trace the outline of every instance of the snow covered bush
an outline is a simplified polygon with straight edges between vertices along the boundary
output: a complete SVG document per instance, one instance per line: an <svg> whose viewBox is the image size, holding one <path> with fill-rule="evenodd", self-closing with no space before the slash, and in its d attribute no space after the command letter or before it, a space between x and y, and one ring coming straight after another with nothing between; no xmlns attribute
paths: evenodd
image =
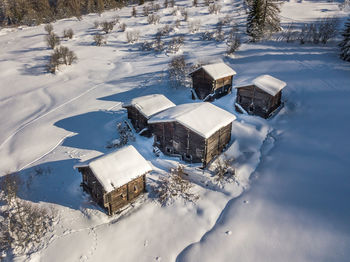
<svg viewBox="0 0 350 262"><path fill-rule="evenodd" d="M94 21L94 28L97 29L100 27L100 23L98 21Z"/></svg>
<svg viewBox="0 0 350 262"><path fill-rule="evenodd" d="M66 65L70 65L75 62L77 61L77 57L74 52L70 50L66 47L61 46L57 48L56 48L51 56L48 68L51 73L55 73L59 66L60 65L64 64Z"/></svg>
<svg viewBox="0 0 350 262"><path fill-rule="evenodd" d="M194 21L190 21L189 24L189 29L190 33L194 33L198 31L199 31L201 25L201 21L199 20L192 20Z"/></svg>
<svg viewBox="0 0 350 262"><path fill-rule="evenodd" d="M63 32L63 37L66 38L72 39L74 34L73 30L70 28L69 29L65 29Z"/></svg>
<svg viewBox="0 0 350 262"><path fill-rule="evenodd" d="M214 32L206 31L202 32L200 35L200 39L206 41L210 41L214 39Z"/></svg>
<svg viewBox="0 0 350 262"><path fill-rule="evenodd" d="M184 37L183 36L179 36L177 37L173 37L168 44L168 52L173 53L177 53L182 45L183 45L184 41Z"/></svg>
<svg viewBox="0 0 350 262"><path fill-rule="evenodd" d="M184 167L179 164L176 168L172 168L169 173L165 176L160 177L158 187L155 188L155 191L158 197L157 199L160 203L160 204L164 206L173 202L177 198L182 198L186 202L194 202L200 198L197 194L191 193L191 189L193 186L190 181L187 180L187 175L184 171Z"/></svg>
<svg viewBox="0 0 350 262"><path fill-rule="evenodd" d="M106 34L107 34L112 31L115 25L115 22L113 21L107 22L109 21L104 21L101 23L102 29Z"/></svg>
<svg viewBox="0 0 350 262"><path fill-rule="evenodd" d="M229 55L233 54L236 50L237 51L241 44L241 40L237 29L238 28L234 27L230 30L228 38L226 43L228 47L227 48L226 53Z"/></svg>
<svg viewBox="0 0 350 262"><path fill-rule="evenodd" d="M208 12L211 14L216 14L220 13L221 7L219 4L213 3L214 4L210 4L208 8Z"/></svg>
<svg viewBox="0 0 350 262"><path fill-rule="evenodd" d="M155 36L155 38L153 46L155 51L157 52L161 52L164 48L164 41L163 43L161 36L162 38L162 36L160 32L157 32Z"/></svg>
<svg viewBox="0 0 350 262"><path fill-rule="evenodd" d="M152 42L147 41L143 41L145 42L142 42L140 46L140 50L145 51L151 51L152 49Z"/></svg>
<svg viewBox="0 0 350 262"><path fill-rule="evenodd" d="M128 43L136 43L134 42L138 41L140 34L138 30L130 30L126 32L126 38Z"/></svg>
<svg viewBox="0 0 350 262"><path fill-rule="evenodd" d="M46 25L45 25L44 29L49 35L53 32L53 28L52 24L48 24Z"/></svg>
<svg viewBox="0 0 350 262"><path fill-rule="evenodd" d="M18 198L17 193L22 183L17 173L12 173L4 176L0 181L0 201L6 204L0 207L0 253L19 255L23 255L27 252L35 252L40 245L43 238L51 229L55 214L54 210L43 208L30 202Z"/></svg>
<svg viewBox="0 0 350 262"><path fill-rule="evenodd" d="M159 29L158 28L158 32L161 36L165 36L169 35L169 33L173 30L169 25L165 25L165 26Z"/></svg>
<svg viewBox="0 0 350 262"><path fill-rule="evenodd" d="M125 32L126 28L126 24L125 23L121 23L119 26L119 29L123 32Z"/></svg>
<svg viewBox="0 0 350 262"><path fill-rule="evenodd" d="M347 21L345 24L345 28L343 32L342 33L343 40L341 41L339 45L341 50L340 55L341 59L350 62L350 19L349 17Z"/></svg>
<svg viewBox="0 0 350 262"><path fill-rule="evenodd" d="M173 57L170 62L168 68L170 86L174 88L177 88L182 86L186 86L187 69L186 67L185 56L181 55L179 56Z"/></svg>
<svg viewBox="0 0 350 262"><path fill-rule="evenodd" d="M119 148L129 143L129 141L135 141L135 137L131 129L127 123L123 121L124 122L121 122L117 123L117 130L119 137L119 138L114 140L107 144L106 148Z"/></svg>
<svg viewBox="0 0 350 262"><path fill-rule="evenodd" d="M155 24L159 23L160 19L160 16L155 14L149 14L147 18L148 23L151 24Z"/></svg>
<svg viewBox="0 0 350 262"><path fill-rule="evenodd" d="M143 14L144 16L148 16L150 13L150 7L146 5L143 7Z"/></svg>
<svg viewBox="0 0 350 262"><path fill-rule="evenodd" d="M233 182L236 180L236 176L235 169L233 166L234 158L232 158L228 159L225 155L224 158L218 158L216 162L215 161L214 179L218 184L222 186L225 182Z"/></svg>
<svg viewBox="0 0 350 262"><path fill-rule="evenodd" d="M100 34L95 34L93 37L95 45L98 46L103 46L101 45L106 44L106 40L104 36Z"/></svg>
<svg viewBox="0 0 350 262"><path fill-rule="evenodd" d="M60 40L59 36L52 32L51 34L45 36L45 39L48 46L49 47L52 49L53 49L60 44Z"/></svg>
<svg viewBox="0 0 350 262"><path fill-rule="evenodd" d="M225 39L225 35L223 30L223 26L221 22L219 22L219 24L218 22L216 26L215 39L218 43L219 42L223 41Z"/></svg>

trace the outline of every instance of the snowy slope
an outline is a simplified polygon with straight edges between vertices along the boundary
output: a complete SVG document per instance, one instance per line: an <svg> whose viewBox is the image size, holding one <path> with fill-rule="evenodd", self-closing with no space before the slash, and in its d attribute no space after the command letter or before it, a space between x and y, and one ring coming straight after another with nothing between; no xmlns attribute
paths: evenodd
<svg viewBox="0 0 350 262"><path fill-rule="evenodd" d="M63 69L55 76L44 72L50 51L45 47L43 26L0 31L0 77L1 81L0 102L0 138L1 176L10 171L21 170L20 176L28 183L21 189L20 197L45 206L52 206L59 211L53 233L43 242L40 251L15 259L21 261L230 261L346 261L350 254L350 208L348 202L350 195L350 178L347 171L350 148L349 136L350 130L350 65L338 59L337 50L333 43L323 46L304 45L269 42L243 45L233 58L224 56L225 43L199 41L199 34L188 34L187 22L182 21L180 29L170 34L186 33L185 44L181 50L192 62L222 60L235 70L234 85L247 82L262 74L270 74L287 83L284 93L285 107L271 121L239 114L233 126L231 145L226 153L235 157L239 181L222 187L214 183L208 172L199 171L196 165L186 165L195 184L193 191L201 197L195 204L178 201L171 205L163 207L156 202L151 192L117 217L108 218L79 188L81 177L72 167L77 163L109 151L105 146L116 137L115 124L127 116L121 105L135 97L157 93L163 94L176 104L191 103L189 90L168 88L166 70L171 54L138 51L138 45L126 44L125 33L115 30L110 34L106 47L92 46L93 22L111 19L118 15L128 28L141 31L141 39L151 39L158 28L176 21L181 15L171 16L172 8L160 10L161 19L159 25L148 25L146 17L130 18L131 7L98 15L87 15L81 22L73 18L54 22L55 31L60 34L66 28L72 27L75 33L74 39L62 42L77 53L78 63ZM281 15L284 23L311 21L328 16L344 17L336 2L292 1L284 3ZM240 1L221 1L222 15L208 14L207 7L188 7L190 20L200 19L204 28L213 28L219 17L229 14L240 24L245 22L245 14ZM152 153L152 139L138 137L132 143L151 164L154 170L148 181L148 189L171 167L177 165L178 159L161 156L157 159ZM234 93L213 102L233 114ZM34 175L38 167L50 171L41 176ZM178 5L191 6L191 1L178 1ZM142 7L137 7L140 14Z"/></svg>

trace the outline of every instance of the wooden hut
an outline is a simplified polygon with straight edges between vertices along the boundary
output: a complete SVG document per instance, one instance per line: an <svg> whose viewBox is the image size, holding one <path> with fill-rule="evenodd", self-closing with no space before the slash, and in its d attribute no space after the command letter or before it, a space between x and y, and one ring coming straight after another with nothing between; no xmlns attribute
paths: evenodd
<svg viewBox="0 0 350 262"><path fill-rule="evenodd" d="M232 82L233 76L237 74L233 69L224 63L217 63L203 66L190 73L190 75L192 78L192 97L193 99L197 98L205 101L210 101L223 96L231 92L232 88Z"/></svg>
<svg viewBox="0 0 350 262"><path fill-rule="evenodd" d="M129 102L124 104L123 107L127 109L128 118L129 118L132 124L136 131L143 135L148 136L152 136L148 129L148 125L147 122L149 118L153 115L162 111L168 108L175 106L176 105L163 95L159 94L150 95L134 98Z"/></svg>
<svg viewBox="0 0 350 262"><path fill-rule="evenodd" d="M75 166L82 175L82 186L85 191L89 193L95 202L99 204L102 208L106 209L109 215L112 215L144 192L145 192L145 175L152 170L148 163L133 146L127 146L117 151L92 159L85 163L81 163Z"/></svg>
<svg viewBox="0 0 350 262"><path fill-rule="evenodd" d="M286 86L286 83L280 80L269 75L263 75L254 79L250 85L243 86L237 87L236 108L237 111L242 112L244 109L247 113L260 116L264 118L268 118L281 104L282 89Z"/></svg>
<svg viewBox="0 0 350 262"><path fill-rule="evenodd" d="M231 137L232 123L236 117L228 112L208 102L202 102L200 103L183 104L168 109L152 117L148 122L154 136L154 145L160 149L164 154L171 155L181 156L183 160L190 162L202 162L205 167L213 158L221 153L229 142Z"/></svg>

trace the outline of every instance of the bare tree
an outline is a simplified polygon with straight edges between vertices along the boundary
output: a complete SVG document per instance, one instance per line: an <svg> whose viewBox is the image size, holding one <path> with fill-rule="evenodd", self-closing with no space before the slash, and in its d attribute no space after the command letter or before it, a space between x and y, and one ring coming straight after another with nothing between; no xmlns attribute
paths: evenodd
<svg viewBox="0 0 350 262"><path fill-rule="evenodd" d="M227 48L227 54L231 55L232 54L236 51L237 51L241 44L241 40L237 29L235 25L230 31L229 34L229 36L226 43L228 47Z"/></svg>
<svg viewBox="0 0 350 262"><path fill-rule="evenodd" d="M102 25L102 30L107 34L113 30L115 23L114 21L108 22L109 21L104 21L100 24Z"/></svg>
<svg viewBox="0 0 350 262"><path fill-rule="evenodd" d="M158 187L155 188L155 192L157 193L160 204L164 206L173 202L177 198L182 198L186 202L196 202L199 198L198 194L191 193L191 189L193 186L186 176L187 175L184 171L184 167L179 164L176 168L172 168L167 176L160 177Z"/></svg>
<svg viewBox="0 0 350 262"><path fill-rule="evenodd" d="M177 88L182 86L186 86L187 69L185 60L185 56L181 55L179 56L173 57L169 63L168 68L170 86L174 88Z"/></svg>
<svg viewBox="0 0 350 262"><path fill-rule="evenodd" d="M132 17L136 17L137 13L136 7L134 6L133 6L131 14Z"/></svg>

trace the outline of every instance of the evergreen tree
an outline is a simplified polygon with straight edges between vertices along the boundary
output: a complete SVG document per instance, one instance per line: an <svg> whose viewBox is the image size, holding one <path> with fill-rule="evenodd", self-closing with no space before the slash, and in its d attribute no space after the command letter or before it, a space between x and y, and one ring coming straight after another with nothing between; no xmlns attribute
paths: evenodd
<svg viewBox="0 0 350 262"><path fill-rule="evenodd" d="M253 41L257 41L261 39L266 33L271 33L275 32L280 31L280 26L279 11L280 13L279 3L275 0L254 0L250 7L250 8L247 20L247 33L251 37Z"/></svg>
<svg viewBox="0 0 350 262"><path fill-rule="evenodd" d="M343 38L339 45L341 49L340 57L344 60L350 62L350 19L349 17L347 21L345 24L345 28L342 34Z"/></svg>

